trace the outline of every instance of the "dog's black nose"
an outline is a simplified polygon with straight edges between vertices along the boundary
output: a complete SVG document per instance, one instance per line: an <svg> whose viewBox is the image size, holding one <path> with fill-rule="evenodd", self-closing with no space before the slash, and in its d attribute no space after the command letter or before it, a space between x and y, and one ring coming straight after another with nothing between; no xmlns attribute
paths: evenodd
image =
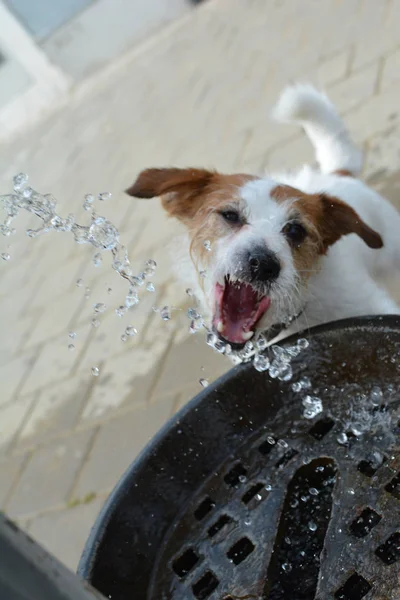
<svg viewBox="0 0 400 600"><path fill-rule="evenodd" d="M280 263L275 253L263 247L258 247L250 251L248 261L252 278L255 280L262 282L269 282L278 278L281 268Z"/></svg>

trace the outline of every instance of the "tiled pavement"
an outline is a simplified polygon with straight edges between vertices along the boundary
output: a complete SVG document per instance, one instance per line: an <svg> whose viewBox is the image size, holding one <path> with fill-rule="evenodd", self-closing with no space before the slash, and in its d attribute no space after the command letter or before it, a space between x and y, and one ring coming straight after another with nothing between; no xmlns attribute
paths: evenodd
<svg viewBox="0 0 400 600"><path fill-rule="evenodd" d="M152 304L184 306L184 286L173 281L165 246L177 228L162 213L157 202L135 201L121 193L142 167L175 164L259 171L272 166L292 166L313 159L311 148L298 131L269 123L268 110L287 80L307 79L324 86L343 114L355 138L366 150L366 176L396 201L398 196L400 147L400 0L270 0L211 0L122 59L96 79L75 90L65 107L24 138L0 149L0 192L9 191L12 174L21 171L29 173L34 189L52 192L60 201L60 213L79 212L84 193L110 190L114 198L101 208L119 227L138 270L149 256L158 262L154 294L148 293L142 303L121 321L113 312L122 284L108 266L94 267L91 249L73 244L66 234L30 240L22 235L29 222L21 217L15 237L1 241L1 253L10 241L11 260L0 265L0 447L0 505L69 566L75 568L84 540L108 492L144 444L175 411L199 390L199 378L212 378L229 366L206 347L200 338L185 335L183 313L176 311L171 322L165 323L151 309ZM110 307L97 330L90 325L93 303L105 301ZM137 326L139 336L124 344L119 340L126 324ZM76 331L75 351L68 351L68 331ZM100 367L100 377L90 375L94 364ZM84 287L75 286L79 277L84 279ZM90 297L85 299L85 286L91 289Z"/></svg>

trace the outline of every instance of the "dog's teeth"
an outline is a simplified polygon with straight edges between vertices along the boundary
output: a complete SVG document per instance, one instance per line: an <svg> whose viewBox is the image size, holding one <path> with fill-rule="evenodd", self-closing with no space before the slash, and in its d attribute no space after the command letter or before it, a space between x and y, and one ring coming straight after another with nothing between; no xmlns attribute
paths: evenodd
<svg viewBox="0 0 400 600"><path fill-rule="evenodd" d="M243 332L242 335L243 340L246 341L250 340L253 337L254 333L253 331L248 331L250 332Z"/></svg>
<svg viewBox="0 0 400 600"><path fill-rule="evenodd" d="M224 326L223 322L221 321L219 321L217 325L217 330L219 333L223 333L225 327Z"/></svg>

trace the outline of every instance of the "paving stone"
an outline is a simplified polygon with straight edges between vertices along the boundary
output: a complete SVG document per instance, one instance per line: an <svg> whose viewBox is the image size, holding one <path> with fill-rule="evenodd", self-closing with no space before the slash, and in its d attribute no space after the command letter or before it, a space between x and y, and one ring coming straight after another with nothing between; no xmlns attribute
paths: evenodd
<svg viewBox="0 0 400 600"><path fill-rule="evenodd" d="M376 60L375 62L350 76L344 80L329 87L329 97L341 113L351 110L367 100L373 95L377 82L379 68L379 64Z"/></svg>
<svg viewBox="0 0 400 600"><path fill-rule="evenodd" d="M52 437L66 432L74 427L86 401L94 382L90 372L85 375L78 375L62 383L58 383L39 392L36 399L34 407L19 434L16 444L19 449L26 446L31 447L43 442Z"/></svg>
<svg viewBox="0 0 400 600"><path fill-rule="evenodd" d="M94 430L87 430L75 434L67 438L55 441L35 451L26 465L6 507L8 513L13 517L26 516L47 510L51 508L64 505L68 501L73 484L88 451L94 434Z"/></svg>
<svg viewBox="0 0 400 600"><path fill-rule="evenodd" d="M91 529L104 503L104 498L96 498L78 505L64 509L51 512L37 517L33 519L28 528L28 533L47 550L73 571L75 572L85 544Z"/></svg>
<svg viewBox="0 0 400 600"><path fill-rule="evenodd" d="M83 468L77 485L72 496L79 498L91 493L109 491L113 488L125 470L143 448L173 413L177 396L171 395L154 404L144 407L139 407L120 417L111 420L102 427L96 437L89 456Z"/></svg>
<svg viewBox="0 0 400 600"><path fill-rule="evenodd" d="M12 359L17 357L17 351L23 349L26 344L33 329L36 324L38 316L37 313L32 313L24 317L14 318L11 321L9 316L6 319L6 315L2 313L0 320L0 331L4 332L8 330L9 324L11 322L13 323L12 330L12 335L4 335L2 338L0 348L0 364L6 363Z"/></svg>
<svg viewBox="0 0 400 600"><path fill-rule="evenodd" d="M21 390L21 394L26 394L49 385L53 382L62 380L72 373L73 369L78 363L85 350L85 347L89 337L93 333L89 325L73 328L76 335L76 339L71 339L68 334L68 327L63 334L44 345L34 366L31 370ZM69 349L71 342L75 347L74 351Z"/></svg>
<svg viewBox="0 0 400 600"><path fill-rule="evenodd" d="M231 368L231 364L228 359L214 352L211 348L207 346L203 337L201 334L188 338L182 343L173 345L170 349L153 392L153 398L161 397L172 392L179 392L203 378L212 379Z"/></svg>
<svg viewBox="0 0 400 600"><path fill-rule="evenodd" d="M347 72L349 66L350 54L350 50L349 48L327 59L321 64L319 66L317 72L317 79L320 86L326 86L334 83L344 78Z"/></svg>
<svg viewBox="0 0 400 600"><path fill-rule="evenodd" d="M141 346L128 350L121 355L100 364L100 375L94 379L94 385L89 399L82 413L82 420L87 422L103 418L113 412L137 406L145 406L154 382L158 375L159 367L169 343L168 339L159 337L150 347Z"/></svg>
<svg viewBox="0 0 400 600"><path fill-rule="evenodd" d="M0 407L0 452L3 453L8 449L14 438L22 426L36 400L36 395L34 394L21 399L12 401L6 405Z"/></svg>
<svg viewBox="0 0 400 600"><path fill-rule="evenodd" d="M84 297L84 289L79 288L61 296L54 298L48 303L44 302L42 305L41 312L29 337L27 343L27 348L35 346L55 337L63 332L66 332L78 322L79 314L88 302Z"/></svg>
<svg viewBox="0 0 400 600"><path fill-rule="evenodd" d="M8 496L16 482L24 464L27 458L26 454L17 456L11 456L0 459L0 509L3 507Z"/></svg>
<svg viewBox="0 0 400 600"><path fill-rule="evenodd" d="M400 85L400 48L393 53L386 57L383 67L381 83L381 89L385 89L389 88L394 85Z"/></svg>
<svg viewBox="0 0 400 600"><path fill-rule="evenodd" d="M0 403L0 407L9 403L17 393L24 381L32 370L38 357L38 352L31 351L24 352L24 353L0 366L0 378L1 384Z"/></svg>

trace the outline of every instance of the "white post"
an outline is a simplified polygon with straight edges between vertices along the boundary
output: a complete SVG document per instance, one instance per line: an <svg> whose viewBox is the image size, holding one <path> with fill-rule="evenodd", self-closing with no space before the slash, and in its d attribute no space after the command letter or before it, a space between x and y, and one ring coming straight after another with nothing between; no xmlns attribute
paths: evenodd
<svg viewBox="0 0 400 600"><path fill-rule="evenodd" d="M0 107L0 142L4 141L18 131L34 123L43 112L48 110L63 99L71 85L71 80L59 68L52 64L46 55L35 42L9 10L2 0L0 0L0 50L4 49L6 56L10 55L21 65L32 80L32 85L24 92L4 107Z"/></svg>

